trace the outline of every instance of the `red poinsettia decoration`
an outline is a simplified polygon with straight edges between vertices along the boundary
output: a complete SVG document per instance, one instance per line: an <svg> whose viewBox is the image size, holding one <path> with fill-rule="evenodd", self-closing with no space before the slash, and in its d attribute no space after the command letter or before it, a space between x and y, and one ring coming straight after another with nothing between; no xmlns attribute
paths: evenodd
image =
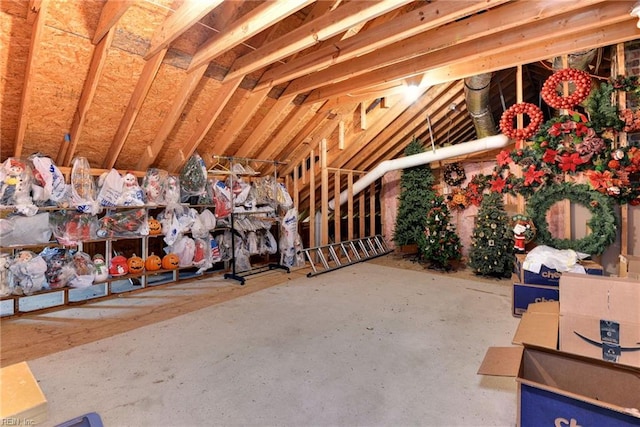
<svg viewBox="0 0 640 427"><path fill-rule="evenodd" d="M560 162L559 166L564 173L570 171L575 172L577 167L585 162L583 160L578 153L573 153L571 154L565 154L560 157Z"/></svg>
<svg viewBox="0 0 640 427"><path fill-rule="evenodd" d="M536 170L535 165L530 165L528 169L524 174L525 178L524 183L525 186L530 186L535 183L542 183L542 179L546 173L540 170Z"/></svg>
<svg viewBox="0 0 640 427"><path fill-rule="evenodd" d="M587 176L592 187L595 190L603 192L607 190L606 189L616 185L616 180L613 175L610 171L604 171L602 172L594 170L587 171Z"/></svg>
<svg viewBox="0 0 640 427"><path fill-rule="evenodd" d="M547 163L554 163L556 159L556 157L558 153L556 150L551 149L547 149L544 154L542 158L543 161Z"/></svg>
<svg viewBox="0 0 640 427"><path fill-rule="evenodd" d="M504 189L507 182L505 179L500 176L495 176L494 180L490 181L491 187L491 191L496 191L494 192L502 193Z"/></svg>
<svg viewBox="0 0 640 427"><path fill-rule="evenodd" d="M512 160L510 156L510 152L507 150L502 150L497 156L497 161L498 165L502 167L512 162Z"/></svg>

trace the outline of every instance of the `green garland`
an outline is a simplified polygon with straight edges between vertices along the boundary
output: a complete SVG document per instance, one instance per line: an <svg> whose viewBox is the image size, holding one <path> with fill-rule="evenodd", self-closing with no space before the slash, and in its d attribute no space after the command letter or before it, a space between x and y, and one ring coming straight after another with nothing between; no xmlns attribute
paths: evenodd
<svg viewBox="0 0 640 427"><path fill-rule="evenodd" d="M559 249L572 249L576 251L592 255L601 255L616 239L616 218L611 199L596 191L591 190L588 185L563 182L545 186L536 191L527 202L527 213L534 223L537 229L537 242ZM566 198L574 203L581 204L590 210L592 217L587 224L593 232L580 240L560 239L554 238L549 231L545 215L552 205Z"/></svg>

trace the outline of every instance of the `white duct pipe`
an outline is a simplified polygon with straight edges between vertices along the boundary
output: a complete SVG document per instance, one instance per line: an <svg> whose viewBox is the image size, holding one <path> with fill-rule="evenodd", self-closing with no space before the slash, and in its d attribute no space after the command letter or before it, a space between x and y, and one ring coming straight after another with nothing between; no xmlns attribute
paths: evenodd
<svg viewBox="0 0 640 427"><path fill-rule="evenodd" d="M353 195L357 194L368 187L372 183L389 171L408 168L454 157L487 150L502 148L509 144L510 140L508 137L502 134L498 134L480 139L445 147L439 148L437 150L424 152L401 158L383 161L363 177L353 184ZM348 195L348 190L344 190L339 197L339 206L347 201ZM335 206L335 198L329 202L329 207L333 210Z"/></svg>

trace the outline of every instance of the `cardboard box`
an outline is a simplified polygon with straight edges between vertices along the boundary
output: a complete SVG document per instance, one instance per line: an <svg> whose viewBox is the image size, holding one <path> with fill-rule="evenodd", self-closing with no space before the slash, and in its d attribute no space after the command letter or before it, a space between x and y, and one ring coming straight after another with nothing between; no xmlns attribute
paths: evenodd
<svg viewBox="0 0 640 427"><path fill-rule="evenodd" d="M560 338L559 349L563 351L614 362L640 367L640 282L627 278L602 277L564 274L560 284Z"/></svg>
<svg viewBox="0 0 640 427"><path fill-rule="evenodd" d="M32 425L45 421L47 416L47 401L31 371L26 362L16 364L4 367L0 371L0 425Z"/></svg>
<svg viewBox="0 0 640 427"><path fill-rule="evenodd" d="M620 277L627 277L634 280L640 280L640 256L626 255L620 255L619 274Z"/></svg>
<svg viewBox="0 0 640 427"><path fill-rule="evenodd" d="M545 302L531 305L523 315L513 341L520 346L504 347L493 347L488 350L478 373L485 375L514 376L518 384L518 402L517 425L522 426L636 426L640 425L640 369L634 367L602 361L556 350L558 334L559 302Z"/></svg>
<svg viewBox="0 0 640 427"><path fill-rule="evenodd" d="M512 314L517 317L519 317L526 312L530 304L548 301L559 301L559 288L555 286L531 285L530 284L514 283L513 285L512 308Z"/></svg>
<svg viewBox="0 0 640 427"><path fill-rule="evenodd" d="M514 269L514 273L517 279L516 282L524 284L533 284L551 286L558 286L560 278L563 273L544 265L543 264L539 273L532 272L524 269L523 264L526 258L526 254L516 254L516 260ZM586 274L603 276L603 267L598 263L588 260L584 260L579 263L585 268Z"/></svg>

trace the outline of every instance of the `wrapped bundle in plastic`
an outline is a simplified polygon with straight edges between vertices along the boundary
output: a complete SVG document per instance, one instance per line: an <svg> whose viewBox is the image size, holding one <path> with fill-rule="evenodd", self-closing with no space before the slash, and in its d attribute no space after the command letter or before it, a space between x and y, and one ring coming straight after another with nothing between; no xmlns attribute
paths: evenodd
<svg viewBox="0 0 640 427"><path fill-rule="evenodd" d="M49 216L49 226L51 231L56 239L61 245L68 246L75 246L80 242L96 238L98 226L98 219L93 215L76 211L62 210L63 211L51 212Z"/></svg>
<svg viewBox="0 0 640 427"><path fill-rule="evenodd" d="M131 237L144 235L148 234L147 210L143 208L118 211L110 211L106 213L104 217L100 219L98 229L96 233L98 237L102 238L123 237Z"/></svg>
<svg viewBox="0 0 640 427"><path fill-rule="evenodd" d="M167 183L168 175L167 171L155 168L149 168L147 171L142 183L142 188L146 203L150 205L158 205L165 204L164 198L165 190Z"/></svg>
<svg viewBox="0 0 640 427"><path fill-rule="evenodd" d="M64 176L55 164L51 158L38 154L34 154L28 158L32 165L33 175L34 179L32 185L32 196L35 203L40 206L54 205L63 206L67 195L68 188L65 182Z"/></svg>
<svg viewBox="0 0 640 427"><path fill-rule="evenodd" d="M181 186L180 179L176 176L171 175L167 177L166 184L164 188L164 193L162 199L164 204L168 206L174 204L180 204Z"/></svg>
<svg viewBox="0 0 640 427"><path fill-rule="evenodd" d="M22 250L15 257L9 268L10 274L10 286L13 294L20 295L30 295L48 287L45 274L47 269L47 265L44 259L40 256L29 250Z"/></svg>
<svg viewBox="0 0 640 427"><path fill-rule="evenodd" d="M100 210L100 206L97 200L96 186L90 172L90 166L88 160L83 157L78 157L73 160L70 183L71 193L71 204L79 211L93 214L97 214Z"/></svg>
<svg viewBox="0 0 640 427"><path fill-rule="evenodd" d="M24 215L31 216L37 214L37 208L33 203L31 196L31 188L33 179L32 170L28 163L18 158L11 157L5 160L0 169L0 205L9 206L14 206L17 211Z"/></svg>
<svg viewBox="0 0 640 427"><path fill-rule="evenodd" d="M181 202L189 202L193 196L196 199L193 203L197 203L197 199L200 196L206 193L205 188L207 180L207 172L205 163L198 153L194 153L188 160L181 171L180 175L181 195Z"/></svg>

